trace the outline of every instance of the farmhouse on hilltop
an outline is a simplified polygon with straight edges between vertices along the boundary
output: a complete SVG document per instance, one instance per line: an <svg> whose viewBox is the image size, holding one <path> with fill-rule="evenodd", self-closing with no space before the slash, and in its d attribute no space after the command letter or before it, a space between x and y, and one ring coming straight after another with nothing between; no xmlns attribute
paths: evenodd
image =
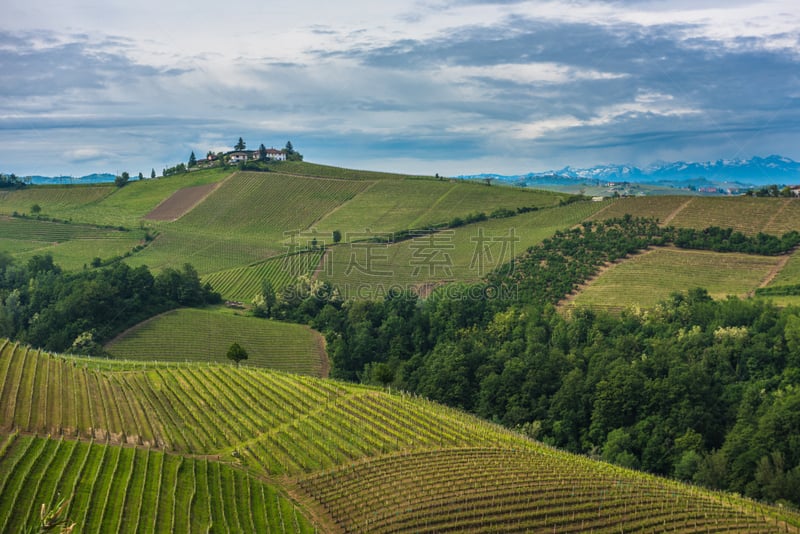
<svg viewBox="0 0 800 534"><path fill-rule="evenodd" d="M227 154L230 163L237 163L258 160L259 158L259 150L253 151L235 151ZM282 150L278 150L273 148L266 149L266 158L275 161L282 161L286 160L286 155Z"/></svg>

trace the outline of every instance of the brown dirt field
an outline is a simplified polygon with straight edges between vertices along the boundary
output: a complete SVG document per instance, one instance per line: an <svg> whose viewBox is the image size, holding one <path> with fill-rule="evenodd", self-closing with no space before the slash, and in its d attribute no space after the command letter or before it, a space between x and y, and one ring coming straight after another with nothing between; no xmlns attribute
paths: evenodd
<svg viewBox="0 0 800 534"><path fill-rule="evenodd" d="M213 192L222 182L218 182L211 184L189 187L179 190L163 201L146 216L145 219L161 221L174 221L183 216Z"/></svg>

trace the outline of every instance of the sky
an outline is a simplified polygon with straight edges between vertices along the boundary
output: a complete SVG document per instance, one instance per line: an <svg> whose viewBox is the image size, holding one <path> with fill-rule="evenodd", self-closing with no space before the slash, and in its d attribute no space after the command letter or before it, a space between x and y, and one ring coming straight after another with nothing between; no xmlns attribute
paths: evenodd
<svg viewBox="0 0 800 534"><path fill-rule="evenodd" d="M159 1L13 0L0 18L0 173L82 176L94 172L148 174L210 151L230 150L241 135L249 147L283 147L288 140L309 161L346 167L423 174L461 175L488 172L511 174L612 163L646 165L659 161L710 161L776 154L800 160L800 3L796 0L540 0L435 0L384 2L361 0Z"/></svg>

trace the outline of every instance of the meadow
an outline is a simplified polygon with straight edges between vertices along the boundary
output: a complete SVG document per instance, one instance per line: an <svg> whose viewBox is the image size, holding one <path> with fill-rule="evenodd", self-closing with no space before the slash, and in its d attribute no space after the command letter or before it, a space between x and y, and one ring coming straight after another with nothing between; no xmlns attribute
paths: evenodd
<svg viewBox="0 0 800 534"><path fill-rule="evenodd" d="M317 376L324 376L323 368L328 368L324 347L324 340L320 334L305 326L240 315L224 309L180 309L165 313L137 326L114 339L104 347L113 358L141 361L186 362L190 361L227 363L226 354L231 344L237 343L247 351L248 359L244 362L249 366L270 368L282 371ZM164 339L170 339L166 345Z"/></svg>

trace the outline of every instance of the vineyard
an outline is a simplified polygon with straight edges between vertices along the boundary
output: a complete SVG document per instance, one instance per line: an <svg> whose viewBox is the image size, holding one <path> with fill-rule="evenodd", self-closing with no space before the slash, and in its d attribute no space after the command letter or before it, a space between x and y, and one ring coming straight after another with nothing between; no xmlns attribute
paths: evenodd
<svg viewBox="0 0 800 534"><path fill-rule="evenodd" d="M206 234L250 234L267 243L280 243L288 237L285 232L304 230L323 215L356 195L370 184L365 182L292 177L269 173L238 173L228 180L196 207L174 224L179 226L197 229Z"/></svg>
<svg viewBox="0 0 800 534"><path fill-rule="evenodd" d="M424 228L430 225L447 223L456 217L465 217L472 213L484 212L488 214L498 208L515 209L525 207L547 207L555 205L566 196L538 191L517 190L507 187L488 187L475 183L416 180L383 180L376 183L337 210L331 212L313 227L322 234L329 234L334 230L341 230L345 241L363 240L363 234L368 231L375 233Z"/></svg>
<svg viewBox="0 0 800 534"><path fill-rule="evenodd" d="M248 353L247 365L316 376L321 376L327 362L324 350L324 341L320 335L305 326L236 315L224 310L179 309L154 318L134 328L104 347L114 358L147 361L182 362L191 361L227 363L226 352L233 342L239 343ZM170 339L169 350L165 351L164 339Z"/></svg>
<svg viewBox="0 0 800 534"><path fill-rule="evenodd" d="M554 450L473 417L412 396L254 368L212 364L172 364L78 358L47 354L9 341L1 341L0 354L0 530L14 532L35 523L40 504L54 505L61 496L70 498L65 516L79 524L81 532L136 531L148 532L212 530L226 532L354 532L515 531L553 529L559 532L641 530L796 532L800 517L726 495L715 494Z"/></svg>
<svg viewBox="0 0 800 534"><path fill-rule="evenodd" d="M21 214L30 214L31 206L38 203L42 209L42 214L63 219L68 219L80 212L82 208L88 208L104 200L114 192L114 188L107 185L93 185L91 186L56 186L27 188L21 190L0 192L0 213L10 215L15 211Z"/></svg>
<svg viewBox="0 0 800 534"><path fill-rule="evenodd" d="M637 217L657 218L662 224L667 223L674 226L701 229L713 226L733 229L749 235L753 235L761 232L777 235L800 228L800 204L792 199L780 198L734 197L694 197L664 196L660 197L626 198L616 200L594 216L593 220L601 220L628 214Z"/></svg>
<svg viewBox="0 0 800 534"><path fill-rule="evenodd" d="M141 230L123 231L86 225L65 223L23 218L12 218L0 217L0 231L3 241L0 245L1 249L10 252L16 259L24 261L33 255L51 254L56 262L66 269L79 269L88 264L96 257L106 259L124 255L143 242L144 234Z"/></svg>
<svg viewBox="0 0 800 534"><path fill-rule="evenodd" d="M315 532L314 528L299 509L278 489L238 469L217 461L170 454L146 448L133 448L55 438L47 439L14 433L0 434L0 532L17 532L37 525L40 505L54 506L60 497L71 496L64 515L84 533L131 532L295 532Z"/></svg>
<svg viewBox="0 0 800 534"><path fill-rule="evenodd" d="M38 186L11 192L0 193L0 213L10 214L14 211L28 214L33 203L39 204L44 215L88 224L122 226L130 228L137 227L144 216L170 195L183 188L217 182L229 175L230 171L214 169L208 171L194 172L167 178L152 180L132 181L122 188L116 188L111 184L91 186Z"/></svg>
<svg viewBox="0 0 800 534"><path fill-rule="evenodd" d="M492 270L552 235L555 231L582 221L600 207L597 203L579 202L565 206L534 211L507 218L493 219L390 244L366 243L345 244L332 248L321 269L320 278L328 280L347 297L369 298L382 297L390 287L401 287L424 292L426 287L438 285L446 281L477 281Z"/></svg>
<svg viewBox="0 0 800 534"><path fill-rule="evenodd" d="M204 277L203 281L211 284L217 292L227 299L245 302L251 301L255 295L261 291L263 280L269 281L276 292L289 285L300 275L311 275L320 263L323 253L319 251L279 256L256 264L213 273Z"/></svg>
<svg viewBox="0 0 800 534"><path fill-rule="evenodd" d="M713 298L724 298L729 295L745 296L756 289L760 284L780 262L780 258L730 253L719 253L668 248L658 248L645 253L636 255L612 266L591 282L570 302L570 306L587 306L617 309L632 306L651 307L672 293L698 287L706 288Z"/></svg>
<svg viewBox="0 0 800 534"><path fill-rule="evenodd" d="M736 502L729 497L718 495L647 476L632 477L631 472L585 460L537 451L472 448L394 454L349 465L300 479L299 486L328 511L343 530L350 532L412 532L417 533L450 531L471 532L610 532L633 531L656 532L674 531L685 532L773 532L781 526L777 523L768 524L756 506Z"/></svg>

